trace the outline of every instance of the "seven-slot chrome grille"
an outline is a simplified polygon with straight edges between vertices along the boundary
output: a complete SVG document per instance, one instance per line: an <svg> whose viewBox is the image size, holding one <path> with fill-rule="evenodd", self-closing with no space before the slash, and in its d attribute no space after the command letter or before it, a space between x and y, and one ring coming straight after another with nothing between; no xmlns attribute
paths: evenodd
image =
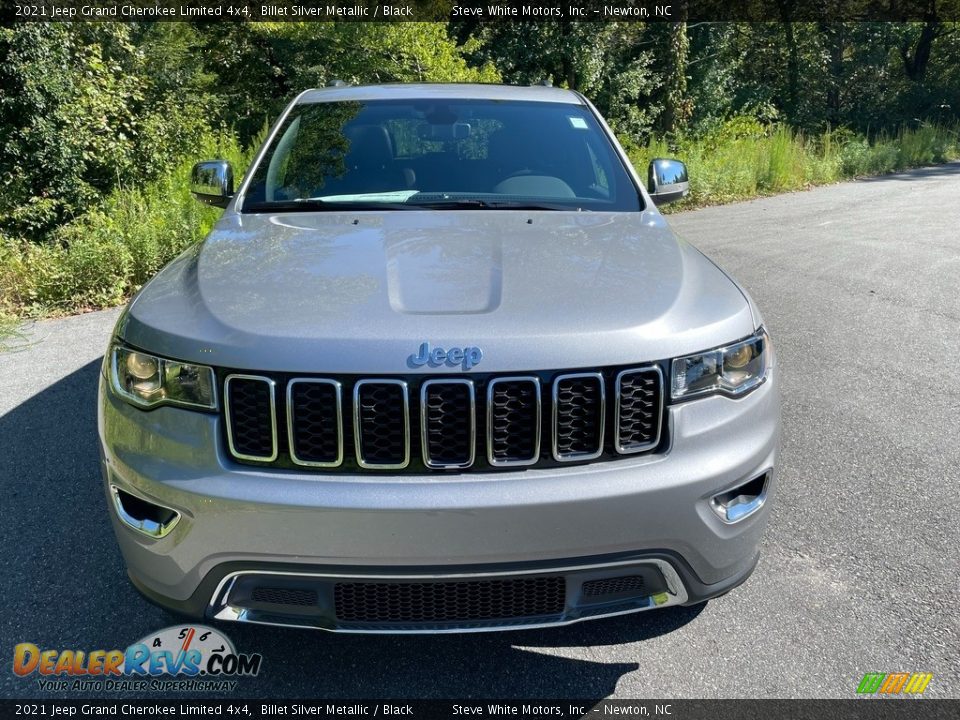
<svg viewBox="0 0 960 720"><path fill-rule="evenodd" d="M410 376L390 378L318 377L288 377L279 375L229 374L224 379L224 424L229 453L240 462L322 470L423 472L461 470L490 470L610 459L658 449L664 420L664 377L657 364L634 368L573 372L542 372L519 375Z"/></svg>

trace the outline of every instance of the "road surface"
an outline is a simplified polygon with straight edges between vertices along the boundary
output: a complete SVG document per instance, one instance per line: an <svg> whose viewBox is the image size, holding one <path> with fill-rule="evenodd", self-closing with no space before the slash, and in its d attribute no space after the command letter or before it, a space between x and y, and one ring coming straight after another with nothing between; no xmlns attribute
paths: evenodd
<svg viewBox="0 0 960 720"><path fill-rule="evenodd" d="M437 637L361 637L235 625L222 626L241 652L263 653L262 674L241 684L239 696L284 698L651 697L851 696L864 672L922 671L934 673L927 696L960 697L960 318L960 163L933 168L670 216L672 226L745 284L762 309L779 354L783 384L784 436L780 487L758 570L744 587L703 607L672 609L552 630ZM0 650L8 655L0 679L2 696L43 696L34 679L19 679L9 671L13 645L27 640L45 648L118 649L174 621L140 598L126 580L101 493L95 434L95 393L98 368L117 310L33 324L28 347L0 355L0 459L3 601Z"/></svg>

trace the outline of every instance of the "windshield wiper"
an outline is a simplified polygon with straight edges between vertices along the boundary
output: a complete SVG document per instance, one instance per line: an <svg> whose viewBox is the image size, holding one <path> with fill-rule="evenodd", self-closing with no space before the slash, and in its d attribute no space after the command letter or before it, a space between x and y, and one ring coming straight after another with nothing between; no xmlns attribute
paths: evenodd
<svg viewBox="0 0 960 720"><path fill-rule="evenodd" d="M411 202L407 205L430 209L451 209L536 210L574 211L584 211L581 207L557 203L518 201L510 201L474 199L469 198L459 199L452 198L443 200L434 200L423 202Z"/></svg>
<svg viewBox="0 0 960 720"><path fill-rule="evenodd" d="M441 199L418 202L386 202L356 200L352 201L336 201L317 198L305 198L282 201L246 203L243 208L243 212L296 212L323 211L327 212L346 211L421 210L427 209L442 210L472 209L495 210L520 210L585 211L581 207L558 203L498 200L486 200L475 198L458 198Z"/></svg>
<svg viewBox="0 0 960 720"><path fill-rule="evenodd" d="M332 212L368 210L372 211L385 210L415 210L416 206L400 202L352 201L329 201L318 199L304 199L273 202L260 202L244 204L243 212L291 212L328 211Z"/></svg>

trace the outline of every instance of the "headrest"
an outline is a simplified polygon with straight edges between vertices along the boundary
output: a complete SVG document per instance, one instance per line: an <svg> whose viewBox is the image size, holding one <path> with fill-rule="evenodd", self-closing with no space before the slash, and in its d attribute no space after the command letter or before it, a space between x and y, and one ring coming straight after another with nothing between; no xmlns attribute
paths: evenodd
<svg viewBox="0 0 960 720"><path fill-rule="evenodd" d="M350 147L346 158L348 166L363 167L381 167L393 161L393 149L390 137L386 129L379 125L361 125L347 128L345 133L350 142Z"/></svg>

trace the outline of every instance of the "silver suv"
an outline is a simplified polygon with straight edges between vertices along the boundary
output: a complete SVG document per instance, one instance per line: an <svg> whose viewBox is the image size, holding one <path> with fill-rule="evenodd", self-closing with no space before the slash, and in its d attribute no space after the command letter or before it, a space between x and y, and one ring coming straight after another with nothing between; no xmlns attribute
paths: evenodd
<svg viewBox="0 0 960 720"><path fill-rule="evenodd" d="M352 87L338 85L301 94L285 110L235 193L231 168L221 160L196 165L192 190L200 200L226 209L210 236L172 262L145 286L122 314L106 355L98 399L105 488L118 541L132 581L148 599L194 617L359 632L439 632L546 626L708 600L742 583L753 570L776 478L779 412L775 357L758 311L744 290L693 247L675 238L655 206L687 194L686 168L675 160L654 160L645 188L604 120L582 94L557 88L480 85L399 85Z"/></svg>

